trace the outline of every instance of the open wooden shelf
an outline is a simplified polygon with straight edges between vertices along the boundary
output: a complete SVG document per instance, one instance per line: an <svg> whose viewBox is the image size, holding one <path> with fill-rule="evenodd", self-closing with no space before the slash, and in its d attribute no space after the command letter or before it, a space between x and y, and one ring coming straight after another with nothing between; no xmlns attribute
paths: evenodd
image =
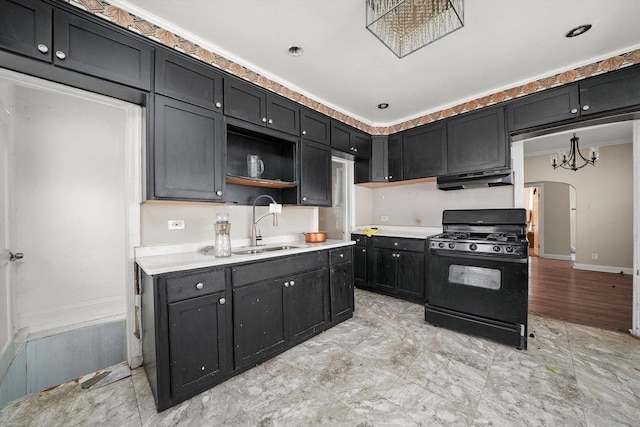
<svg viewBox="0 0 640 427"><path fill-rule="evenodd" d="M297 186L297 182L292 182L277 180L273 180L253 178L246 177L227 174L226 179L227 183L258 187L273 188L281 189L284 188L292 188Z"/></svg>

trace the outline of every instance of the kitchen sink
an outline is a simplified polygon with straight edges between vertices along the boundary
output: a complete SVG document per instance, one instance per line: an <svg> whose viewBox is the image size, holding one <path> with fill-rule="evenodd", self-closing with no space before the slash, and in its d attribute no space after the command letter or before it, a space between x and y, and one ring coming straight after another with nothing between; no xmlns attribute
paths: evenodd
<svg viewBox="0 0 640 427"><path fill-rule="evenodd" d="M278 245L276 246L260 246L240 247L232 250L233 254L243 255L258 254L267 252L280 251L293 249L304 248L308 245Z"/></svg>

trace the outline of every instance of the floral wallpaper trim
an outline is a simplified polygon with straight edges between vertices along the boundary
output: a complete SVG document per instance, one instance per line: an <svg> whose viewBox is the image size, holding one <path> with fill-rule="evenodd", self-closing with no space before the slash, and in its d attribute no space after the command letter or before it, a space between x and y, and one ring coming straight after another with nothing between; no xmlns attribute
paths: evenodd
<svg viewBox="0 0 640 427"><path fill-rule="evenodd" d="M516 87L497 92L481 98L462 103L450 108L432 113L387 127L373 127L324 105L265 77L241 65L209 51L171 32L101 0L64 0L65 2L119 25L129 30L156 41L193 57L303 105L373 135L387 135L439 120L499 103L597 75L640 63L640 49L629 52L535 81Z"/></svg>

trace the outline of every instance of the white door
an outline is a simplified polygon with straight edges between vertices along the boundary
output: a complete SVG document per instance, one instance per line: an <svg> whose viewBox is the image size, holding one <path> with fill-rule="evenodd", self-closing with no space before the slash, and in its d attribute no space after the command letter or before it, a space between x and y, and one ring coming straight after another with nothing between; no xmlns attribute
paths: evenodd
<svg viewBox="0 0 640 427"><path fill-rule="evenodd" d="M137 243L134 230L139 228L139 224L131 224L137 217L129 212L132 198L140 200L136 190L131 184L137 174L131 166L133 153L134 161L139 161L135 148L130 147L132 140L139 139L141 109L126 103L10 73L0 74L0 84L4 91L3 106L6 111L3 135L6 156L4 175L7 181L5 199L7 252L22 253L24 258L9 263L10 310L13 333L23 331L34 336L45 336L56 332L111 320L125 318L133 301L133 245ZM129 129L133 117L137 117L138 129Z"/></svg>

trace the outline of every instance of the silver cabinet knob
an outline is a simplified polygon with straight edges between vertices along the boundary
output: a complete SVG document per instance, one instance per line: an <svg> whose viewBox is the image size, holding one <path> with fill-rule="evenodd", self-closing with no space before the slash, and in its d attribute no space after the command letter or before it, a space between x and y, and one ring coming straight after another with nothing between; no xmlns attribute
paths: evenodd
<svg viewBox="0 0 640 427"><path fill-rule="evenodd" d="M268 122L268 124L273 124L273 120L271 119L269 119Z"/></svg>
<svg viewBox="0 0 640 427"><path fill-rule="evenodd" d="M215 105L217 108L221 108L222 107L222 103L218 101L218 102L215 103Z"/></svg>
<svg viewBox="0 0 640 427"><path fill-rule="evenodd" d="M289 282L285 282L284 285L285 287L289 287Z"/></svg>
<svg viewBox="0 0 640 427"><path fill-rule="evenodd" d="M569 111L573 114L576 114L578 111L578 109L576 108L574 108Z"/></svg>
<svg viewBox="0 0 640 427"><path fill-rule="evenodd" d="M56 51L56 53L55 54L58 59L63 60L66 58L66 54L64 52L60 51Z"/></svg>
<svg viewBox="0 0 640 427"><path fill-rule="evenodd" d="M268 122L267 121L267 118L265 117L263 117L261 121L264 123Z"/></svg>
<svg viewBox="0 0 640 427"><path fill-rule="evenodd" d="M222 305L226 304L226 298L222 297L224 298L220 298L219 301L219 303Z"/></svg>
<svg viewBox="0 0 640 427"><path fill-rule="evenodd" d="M295 284L295 281L291 280L293 281L290 281L290 285L292 288Z"/></svg>
<svg viewBox="0 0 640 427"><path fill-rule="evenodd" d="M197 283L195 287L197 287L195 288L199 290L203 289L204 285L202 282L198 282L200 283Z"/></svg>
<svg viewBox="0 0 640 427"><path fill-rule="evenodd" d="M362 252L365 253L366 253L366 249L362 249Z"/></svg>
<svg viewBox="0 0 640 427"><path fill-rule="evenodd" d="M589 108L589 105L584 105L582 108L583 111L585 111L589 110L590 106Z"/></svg>
<svg viewBox="0 0 640 427"><path fill-rule="evenodd" d="M307 134L306 130L303 130L302 133L302 135L306 135Z"/></svg>
<svg viewBox="0 0 640 427"><path fill-rule="evenodd" d="M392 179L394 177L390 175L389 178L390 179Z"/></svg>
<svg viewBox="0 0 640 427"><path fill-rule="evenodd" d="M386 180L390 177L387 176L385 176L384 179Z"/></svg>
<svg viewBox="0 0 640 427"><path fill-rule="evenodd" d="M222 196L222 192L223 191L219 190L217 192L216 190L216 195L218 196Z"/></svg>
<svg viewBox="0 0 640 427"><path fill-rule="evenodd" d="M344 258L344 254L341 253L339 256L341 257L339 258Z"/></svg>
<svg viewBox="0 0 640 427"><path fill-rule="evenodd" d="M307 201L307 197L305 195L303 198L302 196L302 201Z"/></svg>
<svg viewBox="0 0 640 427"><path fill-rule="evenodd" d="M46 45L42 44L38 44L37 49L42 53L48 53L49 49Z"/></svg>
<svg viewBox="0 0 640 427"><path fill-rule="evenodd" d="M398 246L398 243L396 242L394 242L394 246Z"/></svg>
<svg viewBox="0 0 640 427"><path fill-rule="evenodd" d="M204 371L205 369L204 365L203 367L202 365L201 370Z"/></svg>

